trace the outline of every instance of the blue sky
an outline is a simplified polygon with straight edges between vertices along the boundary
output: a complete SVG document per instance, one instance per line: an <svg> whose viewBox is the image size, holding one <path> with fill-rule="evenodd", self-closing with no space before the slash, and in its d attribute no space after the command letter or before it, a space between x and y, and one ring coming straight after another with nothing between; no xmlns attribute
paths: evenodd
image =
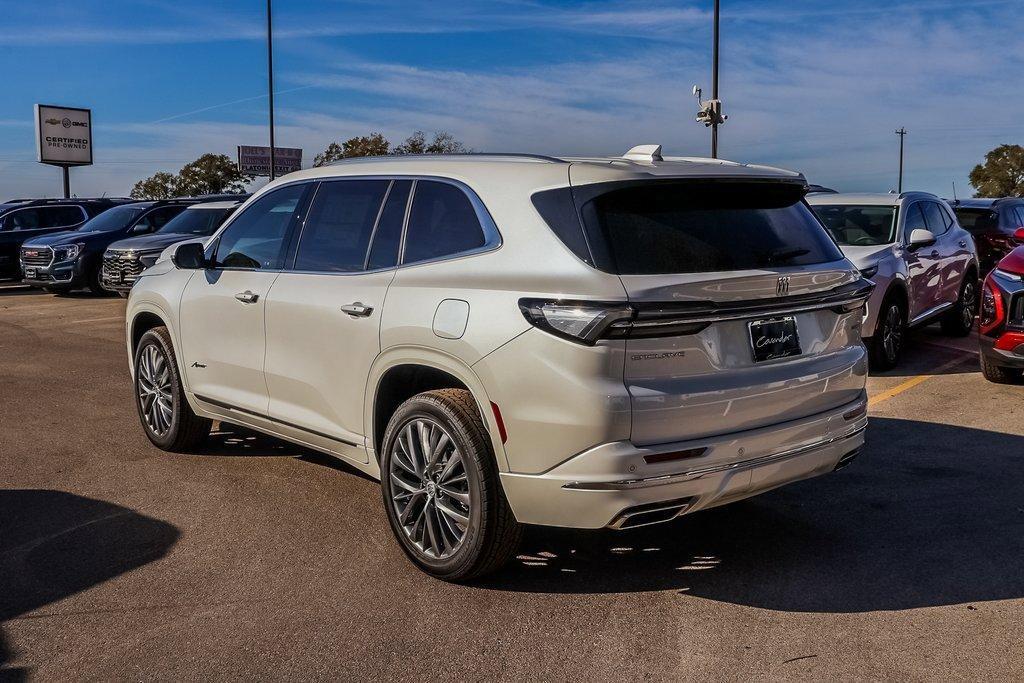
<svg viewBox="0 0 1024 683"><path fill-rule="evenodd" d="M708 131L694 121L693 83L710 86L711 0L549 0L317 1L275 0L275 65L278 145L304 147L306 164L331 141L378 130L397 142L414 130L448 130L478 151L517 151L560 154L620 154L634 144L657 142L670 154L707 155ZM885 191L896 186L898 127L908 128L905 187L951 195L954 180L962 197L970 192L966 175L991 147L1024 141L1024 0L834 0L723 0L721 89L728 120L721 132L722 157L794 168L818 182L849 191ZM31 105L38 102L93 108L95 166L72 170L72 189L80 194L126 194L136 180L159 170L173 171L207 150L234 155L237 144L266 144L264 1L127 0L0 0L0 197L58 194L60 170L35 163Z"/></svg>

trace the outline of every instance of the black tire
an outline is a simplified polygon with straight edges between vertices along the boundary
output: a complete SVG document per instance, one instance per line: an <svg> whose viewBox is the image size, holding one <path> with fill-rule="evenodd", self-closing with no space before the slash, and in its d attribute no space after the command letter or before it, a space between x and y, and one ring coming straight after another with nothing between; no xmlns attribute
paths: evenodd
<svg viewBox="0 0 1024 683"><path fill-rule="evenodd" d="M978 285L976 276L972 272L968 272L963 280L956 305L942 317L940 323L943 333L950 336L959 337L969 336L973 329L975 316L978 310Z"/></svg>
<svg viewBox="0 0 1024 683"><path fill-rule="evenodd" d="M109 296L110 292L103 288L101 281L101 268L98 264L87 276L87 285L92 294L99 296Z"/></svg>
<svg viewBox="0 0 1024 683"><path fill-rule="evenodd" d="M999 384L1015 384L1021 381L1024 371L998 365L983 354L980 354L980 363L983 375L987 381Z"/></svg>
<svg viewBox="0 0 1024 683"><path fill-rule="evenodd" d="M902 354L907 331L906 324L906 309L901 299L896 296L886 296L879 312L875 330L869 342L869 359L872 369L882 371L892 369L898 364Z"/></svg>
<svg viewBox="0 0 1024 683"><path fill-rule="evenodd" d="M160 449L175 452L189 452L197 446L208 436L212 424L211 420L197 416L191 408L185 396L170 336L166 328L161 326L150 329L142 336L136 349L133 384L137 411L144 430L150 441ZM170 416L166 418L166 411L161 412L159 418L149 410L157 403L156 392L149 390L156 385L145 382L143 364L147 353L161 359L166 368L166 389L159 392L164 404L170 406ZM153 425L158 420L166 420L166 429L160 429L163 423ZM149 406L144 404L144 393L150 396ZM164 376L163 369L158 369L157 374Z"/></svg>
<svg viewBox="0 0 1024 683"><path fill-rule="evenodd" d="M127 299L130 293L126 292L118 291L117 293L120 298Z"/></svg>
<svg viewBox="0 0 1024 683"><path fill-rule="evenodd" d="M418 394L401 404L390 419L385 433L381 455L381 487L386 513L395 537L410 560L425 572L439 579L456 582L466 581L499 569L516 555L524 529L515 519L503 492L489 435L470 392L458 389L443 389ZM458 507L456 498L448 498L443 485L444 463L455 460L454 451L442 462L443 454L437 456L435 466L426 476L418 475L402 463L404 457L418 470L428 468L420 466L415 454L410 459L403 443L400 447L406 456L395 456L396 442L403 433L409 435L422 424L440 428L461 455L460 466L464 470L466 506ZM408 487L394 484L393 470L421 488L420 493L409 493ZM466 512L465 524L453 524L453 518L440 511L441 507ZM419 531L425 545L429 545L428 538L444 552L433 553L413 539ZM462 530L462 539L452 545L447 540ZM396 494L407 497L402 501L394 499ZM440 524L447 524L448 538ZM436 488L430 489L432 479L437 481Z"/></svg>

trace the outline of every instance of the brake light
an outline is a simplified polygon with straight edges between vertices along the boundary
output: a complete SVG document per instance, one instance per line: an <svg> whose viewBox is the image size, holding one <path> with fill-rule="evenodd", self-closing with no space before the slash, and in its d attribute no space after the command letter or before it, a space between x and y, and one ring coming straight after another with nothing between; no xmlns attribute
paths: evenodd
<svg viewBox="0 0 1024 683"><path fill-rule="evenodd" d="M983 287L981 307L979 318L979 326L981 334L987 334L1001 325L1005 320L1005 311L1001 295L997 287L993 283L991 273L986 279Z"/></svg>
<svg viewBox="0 0 1024 683"><path fill-rule="evenodd" d="M626 303L608 303L581 301L576 302L532 299L521 299L518 303L523 314L531 324L548 332L567 339L588 345L594 345L599 339L609 336L614 336L613 326L617 324L628 327L628 323L636 316L636 310Z"/></svg>

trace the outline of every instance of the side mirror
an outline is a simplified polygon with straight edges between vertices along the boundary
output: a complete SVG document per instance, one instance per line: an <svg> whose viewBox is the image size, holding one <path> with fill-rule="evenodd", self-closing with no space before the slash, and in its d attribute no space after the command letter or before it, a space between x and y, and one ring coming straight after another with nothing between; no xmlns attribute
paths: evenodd
<svg viewBox="0 0 1024 683"><path fill-rule="evenodd" d="M1013 239L1020 243L1024 243L1024 227L1018 227L1013 234Z"/></svg>
<svg viewBox="0 0 1024 683"><path fill-rule="evenodd" d="M934 234L929 230L917 228L919 229L913 229L909 237L908 244L908 248L912 250L934 244L936 241Z"/></svg>
<svg viewBox="0 0 1024 683"><path fill-rule="evenodd" d="M177 268L182 269L202 269L207 267L203 245L198 242L186 242L178 246L174 251L172 257L172 261Z"/></svg>

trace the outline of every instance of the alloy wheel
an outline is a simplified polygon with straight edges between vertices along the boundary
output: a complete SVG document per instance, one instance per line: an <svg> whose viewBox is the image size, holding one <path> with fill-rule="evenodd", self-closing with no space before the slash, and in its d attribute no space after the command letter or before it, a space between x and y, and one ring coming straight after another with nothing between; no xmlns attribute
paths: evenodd
<svg viewBox="0 0 1024 683"><path fill-rule="evenodd" d="M389 471L392 504L397 518L407 538L417 550L427 557L436 560L450 558L458 551L464 541L469 524L472 501L468 477L461 453L448 432L438 423L428 417L414 417L401 428L392 446Z"/></svg>
<svg viewBox="0 0 1024 683"><path fill-rule="evenodd" d="M887 310L883 328L883 345L887 359L891 362L895 362L898 357L899 351L901 347L903 334L902 323L902 316L901 311L898 305L892 304Z"/></svg>
<svg viewBox="0 0 1024 683"><path fill-rule="evenodd" d="M137 388L140 406L147 427L157 436L163 436L171 427L173 416L173 405L170 366L165 353L155 344L149 344L142 352L137 373Z"/></svg>
<svg viewBox="0 0 1024 683"><path fill-rule="evenodd" d="M961 319L965 329L970 329L973 325L976 312L977 299L975 291L975 286L973 282L966 282L963 287L961 306Z"/></svg>

